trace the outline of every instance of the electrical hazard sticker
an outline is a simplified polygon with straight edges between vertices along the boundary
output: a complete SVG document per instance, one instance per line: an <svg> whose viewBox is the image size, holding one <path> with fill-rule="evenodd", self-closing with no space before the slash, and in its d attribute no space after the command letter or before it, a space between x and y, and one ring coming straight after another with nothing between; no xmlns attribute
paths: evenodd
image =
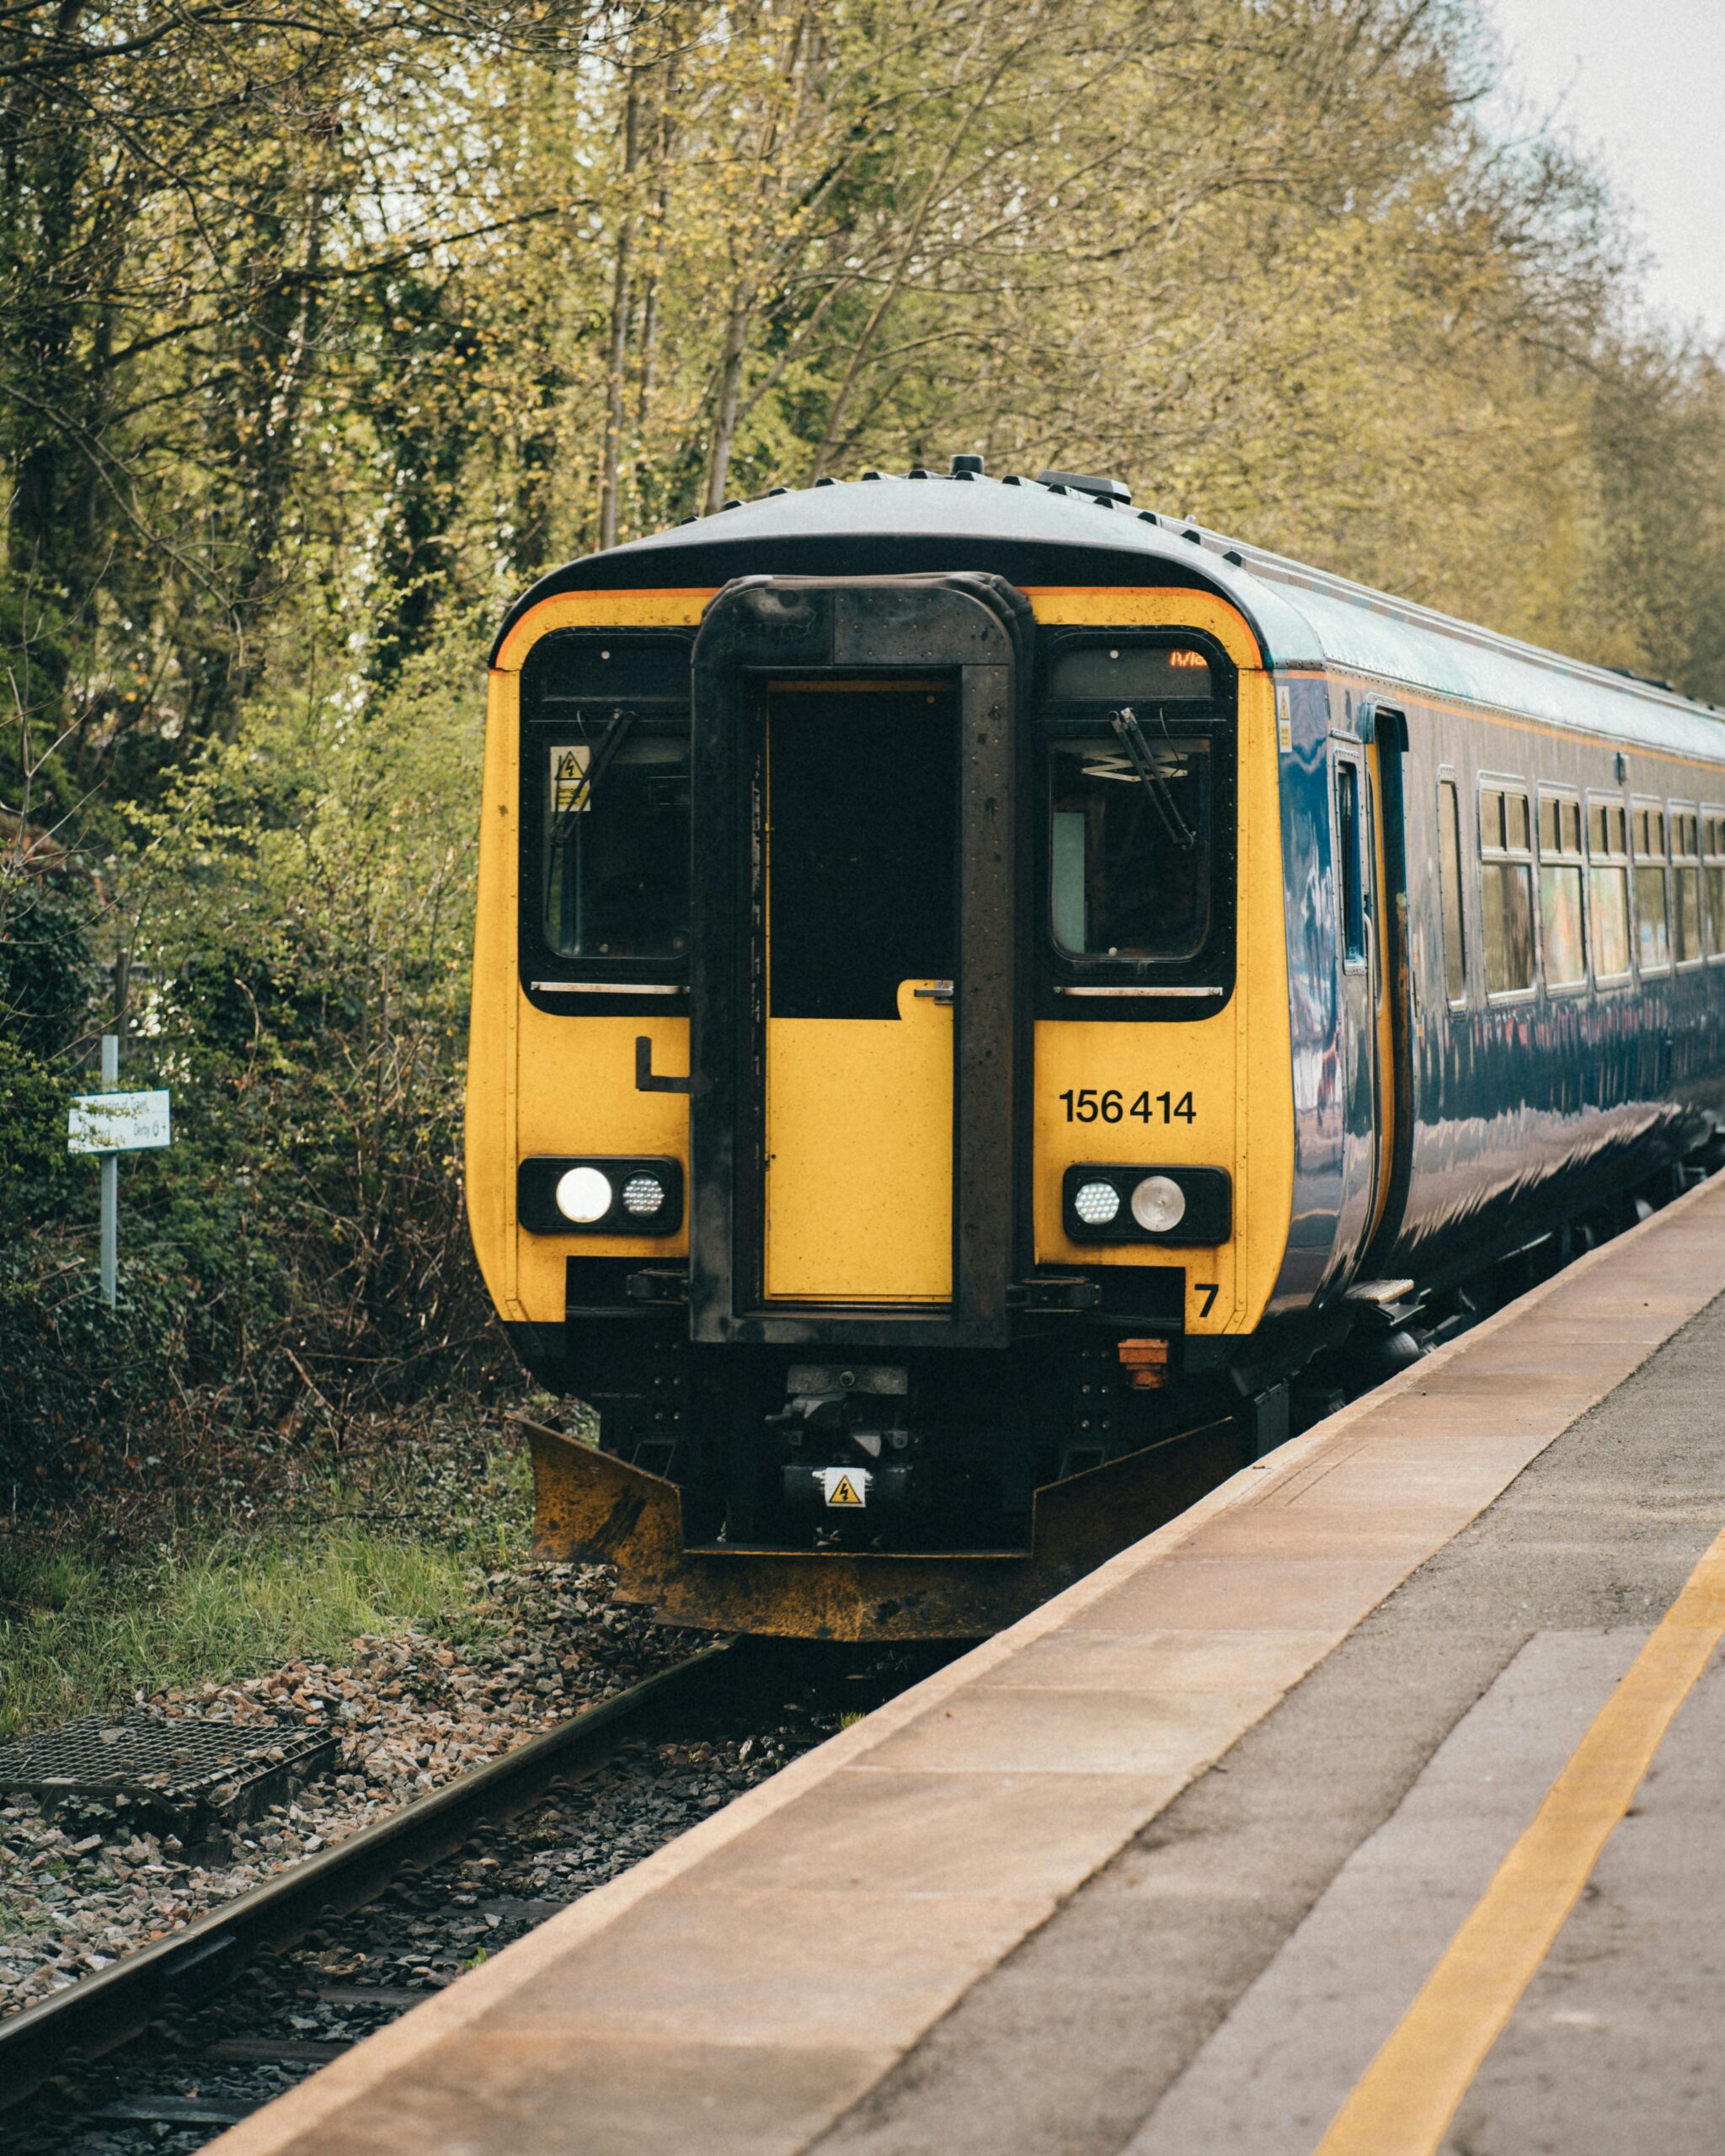
<svg viewBox="0 0 1725 2156"><path fill-rule="evenodd" d="M549 749L551 807L553 816L585 812L590 804L586 785L592 750L587 745L557 744Z"/></svg>
<svg viewBox="0 0 1725 2156"><path fill-rule="evenodd" d="M866 1508L870 1476L866 1470L834 1468L818 1470L823 1487L825 1504L829 1508Z"/></svg>

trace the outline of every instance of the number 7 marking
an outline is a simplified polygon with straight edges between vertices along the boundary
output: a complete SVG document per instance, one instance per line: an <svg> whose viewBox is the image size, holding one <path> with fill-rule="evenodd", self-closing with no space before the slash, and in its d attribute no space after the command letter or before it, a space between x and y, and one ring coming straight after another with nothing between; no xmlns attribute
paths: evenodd
<svg viewBox="0 0 1725 2156"><path fill-rule="evenodd" d="M1199 1313L1199 1317L1207 1317L1210 1313L1219 1294L1219 1283L1194 1283L1196 1291L1204 1297Z"/></svg>

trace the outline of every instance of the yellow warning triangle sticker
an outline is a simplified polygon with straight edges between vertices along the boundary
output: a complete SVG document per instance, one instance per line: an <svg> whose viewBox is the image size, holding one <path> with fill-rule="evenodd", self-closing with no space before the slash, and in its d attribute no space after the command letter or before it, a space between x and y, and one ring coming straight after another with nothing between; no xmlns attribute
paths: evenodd
<svg viewBox="0 0 1725 2156"><path fill-rule="evenodd" d="M848 1475L841 1475L830 1486L825 1501L829 1506L847 1506L860 1507L864 1503Z"/></svg>

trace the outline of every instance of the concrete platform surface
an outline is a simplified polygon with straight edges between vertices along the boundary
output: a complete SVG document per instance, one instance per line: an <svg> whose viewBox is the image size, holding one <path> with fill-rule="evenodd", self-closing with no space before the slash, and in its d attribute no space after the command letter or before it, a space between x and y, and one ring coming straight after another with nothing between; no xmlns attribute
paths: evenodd
<svg viewBox="0 0 1725 2156"><path fill-rule="evenodd" d="M1695 1687L1643 1675L1674 1638L1701 1668L1714 1605L1685 1585L1725 1523L1725 1182L1705 1186L1213 1493L1182 1518L539 1929L219 2140L221 2156L640 2155L656 2151L1178 2156L1395 2151L1348 2128L1397 2054L1446 2055L1420 2036L1482 1908L1528 1929L1505 1895L1534 1822L1575 1841L1562 1796L1588 1762L1629 1758L1610 1721L1637 1684L1665 1682L1674 1716L1646 1775L1630 1760L1626 1819L1552 1908L1555 1943L1484 2034L1431 2131L1395 2148L1594 2156L1725 2147L1725 1838L1718 1831L1725 1680L1711 1661Z"/></svg>

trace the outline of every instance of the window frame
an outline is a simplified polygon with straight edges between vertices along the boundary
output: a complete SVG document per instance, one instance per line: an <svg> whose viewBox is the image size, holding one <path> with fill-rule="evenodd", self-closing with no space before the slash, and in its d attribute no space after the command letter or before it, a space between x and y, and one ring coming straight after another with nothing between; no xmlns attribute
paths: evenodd
<svg viewBox="0 0 1725 2156"><path fill-rule="evenodd" d="M1539 917L1537 974L1547 995L1565 997L1587 995L1593 976L1593 941L1589 915L1586 817L1579 787L1560 782L1538 782L1533 801L1536 912ZM1551 979L1546 963L1544 894L1540 878L1548 863L1557 868L1578 872L1579 876L1582 971L1573 979L1558 982ZM1544 832L1544 812L1548 802L1558 810L1557 851L1547 855ZM1576 816L1575 851L1563 851L1562 810L1573 808Z"/></svg>
<svg viewBox="0 0 1725 2156"><path fill-rule="evenodd" d="M577 707L627 707L653 734L682 734L692 744L692 696L612 686L588 675L584 662L589 651L615 651L622 659L638 652L663 659L681 646L693 658L693 628L574 624L556 627L537 639L525 658L520 682L516 770L517 969L523 992L536 1008L563 1015L686 1015L690 954L566 956L553 944L544 916L549 862L546 749L578 723Z"/></svg>
<svg viewBox="0 0 1725 2156"><path fill-rule="evenodd" d="M1637 976L1642 979L1665 978L1673 972L1670 897L1670 871L1667 805L1661 798L1632 794L1627 805L1632 910L1632 956ZM1664 894L1664 912L1665 955L1662 962L1644 964L1642 955L1642 907L1637 878L1641 873L1658 867ZM1652 833L1649 825L1649 851L1642 852L1640 838L1641 818L1654 816L1658 819L1659 851L1651 851Z"/></svg>
<svg viewBox="0 0 1725 2156"><path fill-rule="evenodd" d="M1536 877L1537 866L1535 783L1522 775L1483 771L1477 776L1475 789L1477 843L1474 851L1478 876L1484 992L1487 1007L1537 1001L1542 983L1542 956ZM1484 871L1487 867L1516 867L1525 870L1530 923L1531 958L1530 978L1525 986L1494 990L1489 986L1489 956L1485 940ZM1511 845L1505 808L1503 843L1487 845L1482 803L1487 793L1520 799L1528 817L1526 845Z"/></svg>
<svg viewBox="0 0 1725 2156"><path fill-rule="evenodd" d="M1667 802L1668 918L1674 970L1688 972L1706 965L1707 936L1705 879L1702 866L1702 837L1700 808L1696 801ZM1680 958L1677 955L1681 907L1681 873L1691 869L1696 876L1697 929L1700 947L1694 957ZM1680 854L1679 848L1685 835L1684 825L1694 825L1694 851Z"/></svg>
<svg viewBox="0 0 1725 2156"><path fill-rule="evenodd" d="M1203 1020L1228 1006L1237 985L1240 725L1237 668L1216 638L1199 627L1175 623L1147 627L1086 623L1044 631L1038 638L1029 753L1023 767L1035 895L1033 1014L1037 1018L1069 1021L1082 1017L1162 1023ZM1145 960L1070 953L1057 941L1053 920L1053 843L1049 808L1053 766L1050 744L1092 731L1109 706L1100 699L1050 700L1049 687L1055 659L1076 644L1197 648L1210 663L1210 698L1190 701L1189 728L1210 739L1210 928L1199 950L1188 958ZM1165 706L1170 727L1178 730L1181 705L1172 700Z"/></svg>
<svg viewBox="0 0 1725 2156"><path fill-rule="evenodd" d="M1367 862L1364 848L1370 843L1365 753L1362 748L1351 741L1337 741L1331 789L1332 835L1338 953L1344 973L1365 973L1370 965L1370 935L1365 893ZM1344 846L1343 773L1352 781L1352 845Z"/></svg>
<svg viewBox="0 0 1725 2156"><path fill-rule="evenodd" d="M1700 804L1704 941L1707 946L1706 960L1708 964L1725 963L1725 896L1722 896L1720 949L1713 950L1712 911L1709 901L1709 872L1717 872L1725 885L1725 804L1704 802Z"/></svg>
<svg viewBox="0 0 1725 2156"><path fill-rule="evenodd" d="M1467 908L1468 879L1466 866L1469 851L1465 848L1461 808L1465 781L1453 765L1440 764L1436 775L1437 841L1439 901L1439 926L1446 1008L1453 1014L1471 1009L1474 969L1470 962ZM1461 985L1459 995L1450 994L1449 902L1451 875L1453 878ZM1445 848L1449 834L1445 827L1445 793L1455 808L1455 851L1452 867L1446 866Z"/></svg>
<svg viewBox="0 0 1725 2156"><path fill-rule="evenodd" d="M1629 824L1629 808L1621 793L1590 789L1583 794L1583 846L1588 878L1588 902L1593 933L1589 956L1592 978L1597 989L1618 990L1632 985L1635 979L1636 941ZM1599 969L1599 940L1591 878L1596 867L1623 875L1626 945L1626 965L1621 971L1607 974ZM1622 819L1621 848L1608 844L1607 851L1594 852L1591 818L1595 808Z"/></svg>

